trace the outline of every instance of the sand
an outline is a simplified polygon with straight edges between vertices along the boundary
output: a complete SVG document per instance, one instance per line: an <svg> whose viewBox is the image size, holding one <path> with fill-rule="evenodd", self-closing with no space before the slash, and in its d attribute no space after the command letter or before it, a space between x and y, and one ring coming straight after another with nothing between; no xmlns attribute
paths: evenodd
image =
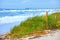
<svg viewBox="0 0 60 40"><path fill-rule="evenodd" d="M51 31L51 32L45 35L39 36L33 38L33 37L24 38L23 40L60 40L60 30L54 30L56 31Z"/></svg>

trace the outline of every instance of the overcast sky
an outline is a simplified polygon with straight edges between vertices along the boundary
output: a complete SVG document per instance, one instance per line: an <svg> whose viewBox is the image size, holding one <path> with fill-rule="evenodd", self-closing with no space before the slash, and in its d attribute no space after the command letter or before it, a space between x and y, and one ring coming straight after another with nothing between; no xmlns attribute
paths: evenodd
<svg viewBox="0 0 60 40"><path fill-rule="evenodd" d="M11 9L15 9L28 8L60 8L60 0L0 0L0 8L4 8Z"/></svg>

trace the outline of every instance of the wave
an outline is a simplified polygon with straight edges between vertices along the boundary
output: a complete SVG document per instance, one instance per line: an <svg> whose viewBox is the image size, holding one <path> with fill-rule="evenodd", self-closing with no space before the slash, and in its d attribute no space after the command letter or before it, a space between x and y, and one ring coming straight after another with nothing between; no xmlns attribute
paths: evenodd
<svg viewBox="0 0 60 40"><path fill-rule="evenodd" d="M60 9L55 9L57 10L53 9L41 9L37 10L4 10L1 12L0 10L0 24L11 23L16 22L20 22L28 18L29 17L37 16L38 14L38 16L43 15L45 15L45 12L48 11L49 11L49 15L50 14L53 12L60 11ZM44 12L44 10L45 10L45 11ZM18 11L19 11L19 12L18 13Z"/></svg>
<svg viewBox="0 0 60 40"><path fill-rule="evenodd" d="M60 11L60 9L35 9L37 10L33 9L34 10L28 9L30 10L0 10L0 12L21 12L32 11L43 11L41 12L50 11L48 12L53 11Z"/></svg>
<svg viewBox="0 0 60 40"><path fill-rule="evenodd" d="M4 16L6 17L1 17L0 20L0 24L10 23L19 22L23 21L24 20L30 16Z"/></svg>

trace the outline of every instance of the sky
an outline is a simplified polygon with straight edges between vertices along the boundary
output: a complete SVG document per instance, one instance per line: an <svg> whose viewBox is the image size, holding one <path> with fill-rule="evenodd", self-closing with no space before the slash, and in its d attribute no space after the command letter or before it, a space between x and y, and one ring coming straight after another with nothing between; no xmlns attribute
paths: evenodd
<svg viewBox="0 0 60 40"><path fill-rule="evenodd" d="M30 8L60 8L60 0L0 0L0 8L13 9L17 9Z"/></svg>

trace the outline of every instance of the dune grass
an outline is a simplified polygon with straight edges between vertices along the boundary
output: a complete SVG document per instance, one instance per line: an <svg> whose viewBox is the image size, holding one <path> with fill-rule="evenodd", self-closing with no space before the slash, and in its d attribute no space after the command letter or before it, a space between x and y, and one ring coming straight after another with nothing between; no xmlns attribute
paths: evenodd
<svg viewBox="0 0 60 40"><path fill-rule="evenodd" d="M13 27L10 32L12 36L13 35L15 37L24 36L30 33L33 33L34 32L46 30L46 16L34 16L36 17L29 18L26 20L22 22L18 25ZM48 29L52 30L53 29L60 29L60 12L55 12L57 13L53 13L48 16L48 27L47 25Z"/></svg>

